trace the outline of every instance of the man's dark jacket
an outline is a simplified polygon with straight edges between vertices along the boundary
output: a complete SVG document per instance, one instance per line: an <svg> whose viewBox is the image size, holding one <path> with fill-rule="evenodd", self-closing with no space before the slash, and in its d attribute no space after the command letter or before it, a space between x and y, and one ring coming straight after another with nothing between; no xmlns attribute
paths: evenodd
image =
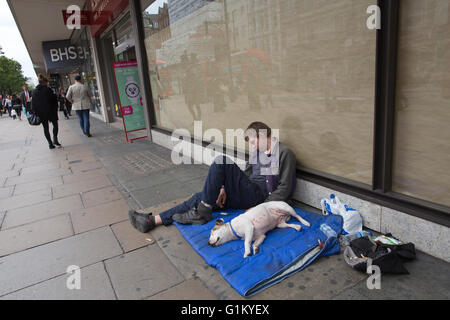
<svg viewBox="0 0 450 320"><path fill-rule="evenodd" d="M30 102L32 98L32 92L28 90L29 101L27 104L26 99L25 91L22 91L21 96L21 103L24 108L28 111L30 111L31 107L31 102Z"/></svg>

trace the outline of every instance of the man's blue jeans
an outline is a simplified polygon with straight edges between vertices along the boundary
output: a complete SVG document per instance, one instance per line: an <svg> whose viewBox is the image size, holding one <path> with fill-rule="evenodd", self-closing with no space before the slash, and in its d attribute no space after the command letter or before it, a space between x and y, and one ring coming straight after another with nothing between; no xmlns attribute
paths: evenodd
<svg viewBox="0 0 450 320"><path fill-rule="evenodd" d="M184 213L197 206L202 201L212 206L214 211L220 208L215 204L223 184L225 186L226 200L224 208L233 209L247 209L262 203L267 198L268 194L266 190L262 190L256 183L252 182L242 170L229 158L223 156L215 159L209 170L204 186L203 191L195 194L189 199L181 204L159 214L164 225L169 225L173 223L172 216L177 213Z"/></svg>
<svg viewBox="0 0 450 320"><path fill-rule="evenodd" d="M79 119L80 126L84 134L90 134L90 128L89 115L90 109L86 109L82 110L76 110L76 113Z"/></svg>

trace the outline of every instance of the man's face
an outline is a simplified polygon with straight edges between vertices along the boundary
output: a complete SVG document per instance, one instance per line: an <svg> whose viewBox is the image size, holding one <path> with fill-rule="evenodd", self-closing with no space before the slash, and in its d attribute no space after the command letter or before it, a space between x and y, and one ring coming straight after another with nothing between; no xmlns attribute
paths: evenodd
<svg viewBox="0 0 450 320"><path fill-rule="evenodd" d="M260 133L259 136L249 136L249 144L252 150L252 151L257 150L262 151L266 151L267 149L267 139L264 135Z"/></svg>
<svg viewBox="0 0 450 320"><path fill-rule="evenodd" d="M27 87L25 86L23 86L23 90L26 91L27 89Z"/></svg>

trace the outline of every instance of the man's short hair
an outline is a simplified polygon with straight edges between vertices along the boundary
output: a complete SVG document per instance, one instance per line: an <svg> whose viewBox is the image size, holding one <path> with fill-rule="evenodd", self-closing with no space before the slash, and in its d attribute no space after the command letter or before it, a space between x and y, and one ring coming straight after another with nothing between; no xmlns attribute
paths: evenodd
<svg viewBox="0 0 450 320"><path fill-rule="evenodd" d="M76 75L74 79L77 81L80 81L81 80L81 76L80 75Z"/></svg>
<svg viewBox="0 0 450 320"><path fill-rule="evenodd" d="M271 137L271 129L269 126L262 122L252 122L245 131L245 140L248 141L249 136L254 136L259 137L259 134L262 133L267 137Z"/></svg>

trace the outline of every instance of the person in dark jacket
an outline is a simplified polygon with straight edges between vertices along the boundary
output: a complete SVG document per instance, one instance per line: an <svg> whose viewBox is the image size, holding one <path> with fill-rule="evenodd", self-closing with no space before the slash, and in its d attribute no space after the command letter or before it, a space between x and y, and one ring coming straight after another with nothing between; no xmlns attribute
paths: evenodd
<svg viewBox="0 0 450 320"><path fill-rule="evenodd" d="M35 90L33 91L31 105L32 112L34 112L41 119L44 131L44 134L49 144L49 149L54 149L56 144L59 148L61 145L58 141L57 134L58 136L58 104L57 97L54 93L48 86L48 79L41 74L39 74L38 79L39 83ZM49 129L49 122L51 122L53 126L53 142L50 136Z"/></svg>
<svg viewBox="0 0 450 320"><path fill-rule="evenodd" d="M22 105L21 101L16 94L13 94L11 102L13 110L14 109L17 116L19 120L23 120L21 118Z"/></svg>
<svg viewBox="0 0 450 320"><path fill-rule="evenodd" d="M58 95L59 111L63 111L64 115L66 119L69 119L68 112L66 106L66 101L67 101L65 96L65 92L63 88L61 88Z"/></svg>
<svg viewBox="0 0 450 320"><path fill-rule="evenodd" d="M31 106L31 102L32 92L29 90L28 89L26 85L22 86L23 90L20 97L22 105L28 113L30 110Z"/></svg>

